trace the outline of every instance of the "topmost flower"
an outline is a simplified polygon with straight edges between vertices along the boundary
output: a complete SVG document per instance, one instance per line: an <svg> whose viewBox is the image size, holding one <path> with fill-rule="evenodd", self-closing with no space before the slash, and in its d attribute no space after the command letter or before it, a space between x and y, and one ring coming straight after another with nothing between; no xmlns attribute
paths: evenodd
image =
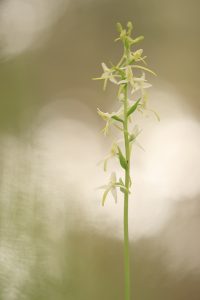
<svg viewBox="0 0 200 300"><path fill-rule="evenodd" d="M93 79L98 80L104 80L104 89L106 88L108 80L109 81L119 86L130 83L132 89L132 93L138 90L141 85L141 91L143 95L144 88L150 87L145 78L144 72L149 72L156 75L154 72L146 67L146 61L145 63L146 56L143 56L143 49L137 49L134 51L132 51L132 47L136 44L143 40L144 38L143 36L139 36L133 39L131 35L133 28L132 23L128 21L127 28L124 29L120 23L117 23L117 28L119 33L119 37L114 41L122 41L124 48L124 52L118 64L113 65L109 68L105 63L102 63L103 73L100 77ZM133 69L138 69L143 72L140 77L134 75ZM138 64L142 61L143 65Z"/></svg>

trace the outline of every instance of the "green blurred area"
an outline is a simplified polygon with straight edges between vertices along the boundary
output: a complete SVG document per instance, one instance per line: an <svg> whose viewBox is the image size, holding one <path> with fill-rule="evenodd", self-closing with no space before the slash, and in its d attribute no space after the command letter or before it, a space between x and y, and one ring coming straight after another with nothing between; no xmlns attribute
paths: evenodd
<svg viewBox="0 0 200 300"><path fill-rule="evenodd" d="M142 47L147 55L149 66L156 70L159 79L152 79L156 89L162 81L170 83L183 97L182 106L189 105L194 117L198 119L200 110L199 101L199 56L200 50L199 1L171 0L167 2L154 0L144 1L97 1L71 1L65 13L50 30L48 36L38 48L30 50L8 60L2 59L0 67L0 135L12 134L30 146L31 136L27 137L41 109L58 98L79 98L93 114L98 106L109 108L112 104L109 91L103 94L101 85L90 80L101 72L100 62L119 59L120 53L120 46L113 42L116 36L115 24L119 21L125 23L130 19L133 23L136 34L146 36ZM81 211L78 219L72 219L69 229L66 219L66 231L57 239L49 229L49 221L40 191L28 192L23 190L18 183L23 180L28 188L32 162L16 155L15 159L20 161L22 173L18 173L8 182L2 178L7 171L1 145L0 152L0 246L6 253L0 253L0 300L85 300L96 299L123 300L123 241L106 237L97 233L90 224L86 226ZM163 232L155 238L150 237L131 243L132 263L132 299L143 300L189 300L198 300L200 294L199 275L179 272L168 272L163 259L165 251L158 241L163 238ZM77 111L68 112L69 117L83 120L88 126L93 127L94 120L86 118L77 106ZM172 228L170 221L166 226Z"/></svg>

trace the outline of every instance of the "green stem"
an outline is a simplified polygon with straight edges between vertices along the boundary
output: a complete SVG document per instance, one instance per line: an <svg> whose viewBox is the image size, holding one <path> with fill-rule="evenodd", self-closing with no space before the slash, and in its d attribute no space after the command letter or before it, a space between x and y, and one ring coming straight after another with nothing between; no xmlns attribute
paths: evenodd
<svg viewBox="0 0 200 300"><path fill-rule="evenodd" d="M129 248L129 243L128 222L128 207L129 195L130 175L130 150L129 146L128 125L128 118L127 113L128 107L127 86L126 84L124 92L125 99L124 97L124 133L125 151L125 155L127 163L127 167L125 171L125 186L127 190L128 191L124 193L124 262L125 282L125 300L130 300L130 269Z"/></svg>

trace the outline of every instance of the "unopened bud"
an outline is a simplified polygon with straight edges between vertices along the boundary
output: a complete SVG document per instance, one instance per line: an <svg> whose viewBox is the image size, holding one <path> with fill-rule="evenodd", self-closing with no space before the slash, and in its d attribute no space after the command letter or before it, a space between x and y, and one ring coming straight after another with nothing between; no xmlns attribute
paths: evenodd
<svg viewBox="0 0 200 300"><path fill-rule="evenodd" d="M118 22L116 25L117 29L118 32L121 33L123 29L121 23Z"/></svg>
<svg viewBox="0 0 200 300"><path fill-rule="evenodd" d="M143 40L144 38L144 36L140 36L138 37L132 41L132 44L135 44Z"/></svg>
<svg viewBox="0 0 200 300"><path fill-rule="evenodd" d="M131 23L130 20L127 24L128 32L127 31L128 35L130 35L133 29L132 21Z"/></svg>

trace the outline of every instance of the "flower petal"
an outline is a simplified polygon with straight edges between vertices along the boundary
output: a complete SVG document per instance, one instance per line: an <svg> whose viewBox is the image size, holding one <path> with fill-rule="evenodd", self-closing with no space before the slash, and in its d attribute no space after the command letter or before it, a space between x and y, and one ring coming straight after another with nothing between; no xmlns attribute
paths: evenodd
<svg viewBox="0 0 200 300"><path fill-rule="evenodd" d="M110 177L110 183L113 185L115 185L116 181L116 173L114 172L113 171Z"/></svg>
<svg viewBox="0 0 200 300"><path fill-rule="evenodd" d="M106 189L103 194L102 201L102 206L104 206L106 199L108 194L111 189L110 187Z"/></svg>
<svg viewBox="0 0 200 300"><path fill-rule="evenodd" d="M115 201L116 204L117 202L117 192L116 188L113 187L111 190L112 195Z"/></svg>

